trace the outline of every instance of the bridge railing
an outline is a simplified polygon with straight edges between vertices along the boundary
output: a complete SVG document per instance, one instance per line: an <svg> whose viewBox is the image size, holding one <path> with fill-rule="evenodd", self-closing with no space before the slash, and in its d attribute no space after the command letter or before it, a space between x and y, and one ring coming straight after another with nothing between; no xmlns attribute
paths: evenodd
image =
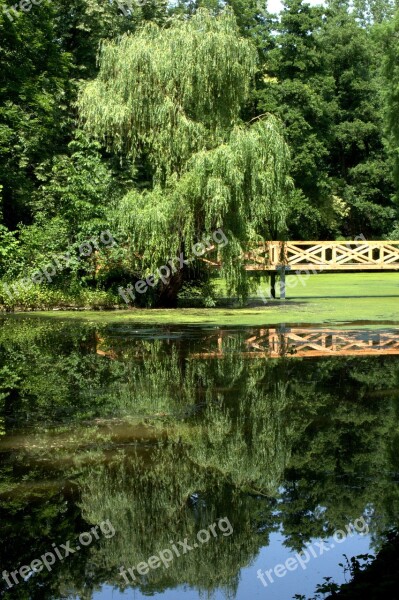
<svg viewBox="0 0 399 600"><path fill-rule="evenodd" d="M250 337L242 341L242 345L232 350L228 343L229 332L223 330L209 336L207 342L208 347L201 352L190 354L190 358L203 358L207 359L222 358L230 353L238 354L243 358L276 358L336 356L360 356L399 355L399 329L381 331L359 330L342 330L326 328L257 328Z"/></svg>
<svg viewBox="0 0 399 600"><path fill-rule="evenodd" d="M289 267L293 270L311 270L315 271L330 270L394 270L399 269L399 241L318 241L272 241L261 243L245 254L246 270L273 270L281 266Z"/></svg>

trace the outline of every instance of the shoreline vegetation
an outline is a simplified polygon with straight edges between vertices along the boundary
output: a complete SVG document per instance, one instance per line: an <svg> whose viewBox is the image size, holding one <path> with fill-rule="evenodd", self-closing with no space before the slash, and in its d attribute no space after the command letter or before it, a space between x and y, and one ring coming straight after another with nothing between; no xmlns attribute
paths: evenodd
<svg viewBox="0 0 399 600"><path fill-rule="evenodd" d="M189 299L185 299L183 305L176 309L127 308L123 301L118 306L112 296L102 291L84 291L71 303L56 289L45 288L48 297L43 301L34 297L28 303L14 307L13 312L20 314L26 313L57 318L70 318L104 322L128 321L144 324L200 324L225 325L269 325L281 323L350 323L369 322L385 324L399 322L399 277L397 273L344 273L311 275L304 285L293 285L294 275L287 276L287 300L271 300L267 298L268 283L263 279L257 291L263 292L263 298L259 295L250 297L245 306L241 306L233 299L229 299L224 296L225 289L223 281L218 280L215 308L209 308L193 305L189 306ZM7 307L3 306L2 314L9 314Z"/></svg>

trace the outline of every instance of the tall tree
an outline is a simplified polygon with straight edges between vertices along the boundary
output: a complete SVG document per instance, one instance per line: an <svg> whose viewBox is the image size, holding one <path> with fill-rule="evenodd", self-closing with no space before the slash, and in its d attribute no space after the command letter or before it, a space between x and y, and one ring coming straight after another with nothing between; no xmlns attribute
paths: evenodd
<svg viewBox="0 0 399 600"><path fill-rule="evenodd" d="M121 222L137 254L136 267L139 276L153 272L170 257L189 251L204 234L221 227L228 239L220 254L230 290L245 298L249 286L239 259L246 245L285 228L286 200L290 185L288 174L289 154L277 121L270 116L247 125L240 123L240 111L248 96L251 82L256 70L256 50L252 44L239 36L234 16L228 11L215 15L200 9L191 19L175 19L167 30L153 25L144 27L134 36L125 36L117 43L103 44L98 78L86 86L79 102L82 117L88 130L105 143L108 149L128 155L136 162L146 161L152 169L152 179L147 190L131 190L120 206ZM183 281L184 271L179 270L166 284L170 302L175 302L177 293Z"/></svg>
<svg viewBox="0 0 399 600"><path fill-rule="evenodd" d="M69 92L69 78L71 66L71 56L60 47L56 38L53 8L45 4L36 6L28 13L21 12L7 15L8 2L0 0L0 60L1 64L0 107L0 145L1 149L0 170L0 182L3 187L2 213L6 224L11 230L21 221L30 222L31 213L27 203L37 184L34 173L35 168L39 163L52 155L57 147L62 144L67 120L67 110L65 99Z"/></svg>
<svg viewBox="0 0 399 600"><path fill-rule="evenodd" d="M381 237L390 230L395 213L391 200L392 191L391 165L383 137L379 69L381 45L377 30L371 26L361 25L346 0L331 0L326 7L312 7L301 0L286 0L278 29L278 42L266 59L264 85L259 92L259 107L281 116L286 128L287 139L292 149L292 173L297 188L290 213L290 234L300 238L315 237L321 239L344 235L352 237L361 233L370 238Z"/></svg>
<svg viewBox="0 0 399 600"><path fill-rule="evenodd" d="M326 22L321 35L321 43L326 54L328 68L335 83L335 97L337 105L329 148L328 165L329 175L333 183L333 193L343 200L348 207L347 216L341 227L341 232L345 235L353 236L361 233L370 238L379 238L390 229L395 213L391 200L393 192L391 166L383 136L383 116L381 110L381 89L380 70L382 48L380 36L371 28L361 27L346 1L332 0L326 14Z"/></svg>
<svg viewBox="0 0 399 600"><path fill-rule="evenodd" d="M331 212L331 185L329 181L326 160L335 106L334 97L334 82L327 70L325 57L319 36L323 23L323 8L313 7L301 0L286 0L277 29L277 47L268 54L264 67L263 89L258 92L260 109L279 115L284 122L287 140L292 150L292 174L297 188L290 217L290 233L296 238L310 238L328 235L328 219L323 216Z"/></svg>

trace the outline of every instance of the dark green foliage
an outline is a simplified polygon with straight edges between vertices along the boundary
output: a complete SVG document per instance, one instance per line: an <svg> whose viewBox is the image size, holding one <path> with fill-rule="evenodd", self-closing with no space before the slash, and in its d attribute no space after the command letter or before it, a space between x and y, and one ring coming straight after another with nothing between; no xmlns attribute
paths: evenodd
<svg viewBox="0 0 399 600"><path fill-rule="evenodd" d="M32 217L29 205L29 199L36 186L34 173L35 167L47 158L52 157L67 134L67 130L70 126L67 106L70 93L70 76L72 56L60 47L56 37L54 14L51 4L46 2L29 13L21 13L11 22L3 12L3 8L8 7L6 0L0 0L0 53L1 75L0 98L0 146L1 150L0 179L2 186L2 210L5 223L11 230L21 221L30 222Z"/></svg>
<svg viewBox="0 0 399 600"><path fill-rule="evenodd" d="M288 237L299 239L350 238L360 234L373 239L399 238L398 209L392 198L399 196L397 57L398 20L393 0L354 0L352 9L348 0L330 0L326 6L311 6L302 0L287 0L279 17L269 14L263 0L182 0L170 7L165 0L126 3L127 9L107 0L44 0L27 12L20 10L9 20L6 0L0 0L0 277L23 276L39 257L63 250L112 223L116 213L125 216L126 203L120 199L150 193L155 212L162 212L173 196L187 205L187 191L199 173L186 174L200 160L188 162L196 152L212 151L227 143L234 125L244 132L262 115L263 121L275 122L270 114L284 122L283 134L290 150L294 191L286 186L277 211L279 219L270 218L257 233L263 236L283 237L286 219ZM189 59L190 39L180 45L174 61L159 63L175 75L163 78L166 97L156 96L153 84L134 97L135 109L130 115L137 137L128 137L129 121L117 121L122 98L113 97L118 106L107 116L100 102L95 108L101 113L108 150L90 141L79 131L77 99L81 86L98 91L99 56L111 63L108 50L123 42L126 52L141 43L143 25L157 23L169 39L188 15L192 19L200 9L207 9L216 23L227 4L236 18L237 29L231 28L233 44L206 53L201 63L210 73L198 71L193 79L195 51ZM109 283L104 271L97 282L84 271L76 274L75 283L99 287L125 282L133 270L121 248L109 266ZM125 95L138 84L139 66L130 61L128 54L125 61L124 82L117 80ZM166 235L162 247L153 241L144 252L162 262L178 249ZM219 204L221 185L227 194L226 181L208 174L207 203ZM202 231L206 209L192 202L195 228L190 225L192 238ZM236 69L234 86L222 73L227 64L238 66L241 60L246 66L242 72ZM208 279L199 271L186 276L194 286ZM177 120L173 127L162 130L172 106ZM262 194L257 198L248 190L248 204L263 206ZM238 289L245 290L239 277L229 269ZM138 277L149 262L133 269ZM244 231L249 215L240 215ZM142 232L133 230L133 238L143 238ZM69 285L68 273L58 282ZM196 81L201 89L184 87ZM195 41L195 28L186 32ZM168 244L168 256L159 256ZM170 91L172 104L165 102ZM128 247L129 234L122 241ZM214 90L206 86L214 80ZM152 118L144 119L146 110Z"/></svg>
<svg viewBox="0 0 399 600"><path fill-rule="evenodd" d="M382 58L382 43L378 28L361 26L345 2L331 2L326 9L310 6L300 0L287 0L280 20L278 43L265 60L264 88L258 91L260 107L281 116L286 126L287 138L292 149L294 182L303 195L297 193L292 203L291 233L294 238L306 239L312 232L315 239L334 238L337 234L353 238L361 233L368 238L380 238L389 233L396 213L390 198L394 192L391 162L383 136L383 121L380 65Z"/></svg>

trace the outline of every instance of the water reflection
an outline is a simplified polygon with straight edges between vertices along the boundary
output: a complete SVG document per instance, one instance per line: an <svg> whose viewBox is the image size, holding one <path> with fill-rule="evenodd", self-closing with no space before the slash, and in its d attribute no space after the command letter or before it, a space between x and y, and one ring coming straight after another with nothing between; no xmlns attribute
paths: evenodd
<svg viewBox="0 0 399 600"><path fill-rule="evenodd" d="M367 515L372 546L378 549L383 531L399 522L399 359L394 354L399 341L397 330L344 332L300 330L165 328L110 327L21 319L4 319L0 334L1 351L0 532L1 570L11 571L32 562L55 544L63 544L108 518L117 532L112 539L101 539L57 564L51 572L40 572L8 590L3 581L5 598L57 598L69 596L106 598L110 585L122 591L128 586L118 572L121 566L136 565L179 540L194 539L197 531L226 516L235 531L230 537L221 536L173 561L167 569L151 570L130 585L145 594L193 598L200 592L238 599L265 593L256 577L257 561L270 548L271 557L300 551L308 541L328 537L362 515ZM277 593L279 600L288 599L305 589L299 573ZM328 561L331 575L347 547ZM326 353L305 359L306 352L318 352L321 347ZM320 580L315 572L309 592ZM341 350L344 344L344 356L327 355Z"/></svg>

